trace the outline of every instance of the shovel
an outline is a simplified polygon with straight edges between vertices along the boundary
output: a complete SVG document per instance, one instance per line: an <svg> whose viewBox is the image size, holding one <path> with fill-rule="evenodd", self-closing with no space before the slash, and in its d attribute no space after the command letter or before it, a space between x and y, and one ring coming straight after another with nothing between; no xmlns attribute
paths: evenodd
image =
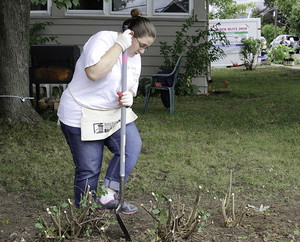
<svg viewBox="0 0 300 242"><path fill-rule="evenodd" d="M124 202L125 190L125 156L126 134L126 108L125 106L121 106L121 137L120 158L120 185L119 198L119 202L117 207L115 210L117 220L125 236L126 240L127 241L131 241L131 239L128 231L120 215L121 209ZM125 50L122 54L122 92L126 91L127 89L127 50ZM125 25L124 27L123 25L123 32L129 27Z"/></svg>

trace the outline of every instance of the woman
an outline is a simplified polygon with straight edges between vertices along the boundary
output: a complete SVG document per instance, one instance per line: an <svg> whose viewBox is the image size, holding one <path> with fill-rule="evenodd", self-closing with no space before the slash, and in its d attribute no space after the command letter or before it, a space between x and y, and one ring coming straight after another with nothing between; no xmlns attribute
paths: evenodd
<svg viewBox="0 0 300 242"><path fill-rule="evenodd" d="M283 36L281 41L280 42L281 46L283 43L283 45L287 45L288 44L286 40L285 41L285 36Z"/></svg>
<svg viewBox="0 0 300 242"><path fill-rule="evenodd" d="M107 194L97 198L97 202L102 205L101 209L115 209L118 204L119 177L120 147L120 129L118 129L106 137L99 139L90 138L89 141L82 141L82 134L85 130L81 125L82 112L87 109L94 110L110 110L118 112L120 105L130 107L133 103L133 96L137 94L138 85L141 69L141 59L140 55L154 42L156 35L155 27L148 19L141 16L141 11L135 8L131 12L132 17L124 21L122 25L127 25L129 29L122 33L110 31L101 31L92 36L85 44L81 55L76 64L73 78L68 87L64 92L61 98L58 112L61 128L70 147L76 168L74 182L75 204L78 209L81 198L86 191L87 184L91 191L97 191L98 180L101 169L103 154L103 149L105 145L114 155L108 167L103 185L107 188ZM136 163L141 149L141 138L133 121L126 124L126 142L125 155L126 159L125 178L125 182ZM122 87L121 80L122 68L122 54L126 49L128 57L127 64L127 84L128 90L121 93ZM131 214L137 211L138 208L125 202L120 211L125 214ZM95 136L96 135L109 129L103 127L103 123L99 122L94 129ZM103 111L103 116L110 119L112 117ZM111 124L116 124L115 120L111 120Z"/></svg>

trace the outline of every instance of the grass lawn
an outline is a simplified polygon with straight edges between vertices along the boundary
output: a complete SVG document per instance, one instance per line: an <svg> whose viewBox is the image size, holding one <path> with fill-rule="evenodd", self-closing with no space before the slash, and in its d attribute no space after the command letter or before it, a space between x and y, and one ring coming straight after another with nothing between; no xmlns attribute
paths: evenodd
<svg viewBox="0 0 300 242"><path fill-rule="evenodd" d="M228 191L230 170L233 170L232 192L241 197L252 200L273 199L284 201L299 195L299 176L300 172L299 159L299 128L300 104L299 99L300 71L286 68L260 67L253 71L245 71L241 68L231 69L212 69L212 94L175 98L175 112L171 116L159 98L151 98L147 114L142 114L144 98L139 97L135 99L133 109L139 117L136 122L142 138L143 146L139 160L126 185L126 193L133 197L144 193L171 194L178 193L194 199L195 192L200 184L206 192L209 198L221 198ZM63 136L52 115L52 119L36 125L20 124L1 124L0 135L0 191L32 191L42 200L54 205L73 197L73 183L74 167L70 151ZM107 149L104 158L102 180L111 155ZM229 81L228 88L221 88L224 80Z"/></svg>

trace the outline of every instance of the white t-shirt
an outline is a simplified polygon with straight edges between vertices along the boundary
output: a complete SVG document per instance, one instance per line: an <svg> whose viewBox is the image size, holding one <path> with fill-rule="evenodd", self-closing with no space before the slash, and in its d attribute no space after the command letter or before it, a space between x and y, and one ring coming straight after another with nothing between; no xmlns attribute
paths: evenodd
<svg viewBox="0 0 300 242"><path fill-rule="evenodd" d="M90 37L90 38L85 44L80 57L77 62L72 80L69 85L69 87L76 100L75 101L67 88L62 95L59 106L58 113L59 120L65 124L74 127L80 127L80 119L82 116L81 106L77 102L85 106L97 109L107 109L118 108L119 106L117 91L122 91L121 75L122 77L122 53L110 72L102 79L95 82L90 80L86 75L85 70L86 67L92 66L99 62L101 57L114 45L118 36L118 32L106 31L101 31ZM135 96L138 88L138 82L141 71L141 59L140 55L136 55L132 58L128 57L127 64L127 90L133 89Z"/></svg>

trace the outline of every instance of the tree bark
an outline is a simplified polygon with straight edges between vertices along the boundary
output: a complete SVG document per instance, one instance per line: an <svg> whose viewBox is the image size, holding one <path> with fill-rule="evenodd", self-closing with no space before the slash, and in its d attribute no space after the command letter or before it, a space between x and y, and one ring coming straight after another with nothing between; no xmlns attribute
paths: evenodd
<svg viewBox="0 0 300 242"><path fill-rule="evenodd" d="M0 119L14 123L19 121L29 123L36 123L42 120L38 113L32 107L30 99L26 99L23 102L20 97L29 97L29 34L30 12L30 6L31 0L1 0L0 3Z"/></svg>

